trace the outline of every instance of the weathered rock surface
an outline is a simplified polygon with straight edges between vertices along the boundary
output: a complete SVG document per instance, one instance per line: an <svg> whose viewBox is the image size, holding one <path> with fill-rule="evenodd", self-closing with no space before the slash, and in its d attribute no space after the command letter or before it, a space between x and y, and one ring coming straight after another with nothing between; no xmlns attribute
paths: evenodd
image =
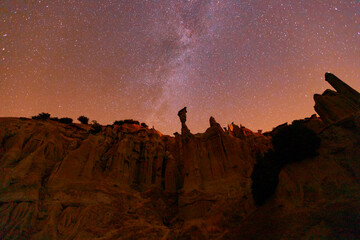
<svg viewBox="0 0 360 240"><path fill-rule="evenodd" d="M52 239L56 238L73 239L90 239L100 237L104 239L124 238L142 235L157 238L164 235L169 231L164 222L173 212L173 193L180 181L176 162L170 156L167 146L168 139L157 132L135 125L127 125L102 128L102 132L96 135L88 134L86 125L65 125L50 121L23 120L6 118L1 120L0 137L1 141L0 160L1 173L0 178L1 189L0 200L1 204L0 217L1 238L10 239L15 238ZM137 230L141 230L141 235L135 235Z"/></svg>
<svg viewBox="0 0 360 240"><path fill-rule="evenodd" d="M342 123L325 128L319 135L322 140L318 156L285 166L281 171L279 177L279 183L275 195L263 206L257 209L242 223L235 225L230 223L233 227L224 237L224 239L359 239L360 235L360 147L360 128L354 128Z"/></svg>
<svg viewBox="0 0 360 240"><path fill-rule="evenodd" d="M327 89L322 95L316 94L314 96L315 103L315 107L314 107L316 111L325 123L331 123L336 122L345 118L352 115L358 111L360 111L360 93L353 89L334 75L330 73L326 73L325 76L326 81L332 86L333 86L336 91L331 90Z"/></svg>
<svg viewBox="0 0 360 240"><path fill-rule="evenodd" d="M203 134L192 135L189 130L184 137L179 135L175 138L164 136L157 131L134 124L117 125L105 127L98 134L89 134L89 125L73 124L67 125L52 121L0 118L0 167L1 171L0 180L0 220L1 238L8 239L16 238L21 239L57 238L68 239L155 239L193 236L193 230L199 231L197 235L207 238L220 235L226 230L226 220L224 214L241 205L244 211L244 216L254 208L252 201L249 177L255 160L256 150L246 141L230 136L212 119L212 126Z"/></svg>
<svg viewBox="0 0 360 240"><path fill-rule="evenodd" d="M360 239L360 233L360 127L359 112L344 114L331 108L333 102L344 100L356 105L356 93L329 75L326 79L335 86L338 92L332 95L342 98L332 98L325 94L317 104L320 118L314 116L300 121L319 135L322 141L318 156L284 166L279 175L279 184L274 195L261 207L255 205L252 195L250 177L257 159L272 148L271 136L286 124L280 126L267 134L255 133L241 125L231 124L225 131L212 116L206 133L192 134L186 125L186 108L179 112L183 133L171 137L136 124L126 124L103 127L99 133L89 134L90 125L66 124L50 121L10 118L0 118L0 239L303 239Z"/></svg>

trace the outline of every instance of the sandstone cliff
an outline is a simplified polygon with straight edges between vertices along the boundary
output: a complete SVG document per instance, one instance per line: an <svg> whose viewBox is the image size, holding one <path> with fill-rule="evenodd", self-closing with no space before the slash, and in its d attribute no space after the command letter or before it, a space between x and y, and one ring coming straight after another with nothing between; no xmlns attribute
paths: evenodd
<svg viewBox="0 0 360 240"><path fill-rule="evenodd" d="M1 189L0 199L1 203L0 218L1 238L38 239L53 239L57 238L72 239L148 239L173 238L189 234L193 235L194 228L198 229L200 235L208 237L222 233L226 227L218 226L223 217L225 210L230 212L239 206L244 207L244 215L254 207L252 203L249 177L255 160L256 151L261 151L260 144L264 145L263 152L269 147L268 139L260 135L246 141L226 134L219 125L212 126L203 134L170 137L153 130L134 124L128 124L103 127L101 132L94 134L89 133L90 126L79 124L63 124L53 121L7 118L1 118L0 123L0 161L1 173L0 177Z"/></svg>
<svg viewBox="0 0 360 240"><path fill-rule="evenodd" d="M210 126L205 133L192 134L186 125L186 107L179 112L183 134L177 134L173 137L163 135L156 130L135 124L104 126L96 133L90 131L91 126L82 124L64 124L54 121L11 118L0 118L0 239L320 239L358 239L360 235L359 225L360 219L360 115L358 111L358 93L333 75L326 74L326 79L338 92L326 92L322 95L315 95L315 108L321 117L311 116L300 123L317 133L321 140L318 155L283 167L278 175L279 183L273 196L262 206L255 205L251 187L251 176L256 162L272 149L272 135L288 125L283 125L266 134L256 133L240 125L231 124L224 130L211 116Z"/></svg>

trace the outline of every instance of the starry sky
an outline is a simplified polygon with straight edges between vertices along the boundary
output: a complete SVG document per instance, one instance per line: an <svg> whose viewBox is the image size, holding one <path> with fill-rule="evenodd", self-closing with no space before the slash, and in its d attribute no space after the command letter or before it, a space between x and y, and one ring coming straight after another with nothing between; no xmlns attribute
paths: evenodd
<svg viewBox="0 0 360 240"><path fill-rule="evenodd" d="M76 118L82 114L102 124L112 124L115 120L136 119L166 134L180 131L181 125L176 112L186 105L188 111L187 124L192 133L203 132L209 125L209 117L213 116L223 127L232 122L243 125L255 131L259 129L269 130L280 124L309 116L314 113L313 95L331 87L324 81L324 72L332 72L355 89L360 90L360 2L356 0L276 0L151 0L101 0L70 0L32 1L0 0L0 117L29 117L42 112L49 112L52 116Z"/></svg>

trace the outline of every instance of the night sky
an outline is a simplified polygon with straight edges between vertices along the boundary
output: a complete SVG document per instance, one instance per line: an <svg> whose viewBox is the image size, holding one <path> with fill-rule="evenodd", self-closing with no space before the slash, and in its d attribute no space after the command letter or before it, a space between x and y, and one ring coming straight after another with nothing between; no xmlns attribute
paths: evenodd
<svg viewBox="0 0 360 240"><path fill-rule="evenodd" d="M40 112L49 112L52 116L76 118L82 114L102 124L112 124L114 120L136 119L166 134L170 134L182 128L176 112L186 105L188 109L187 125L193 133L202 132L209 126L209 117L213 116L223 127L232 122L240 123L255 131L259 129L269 130L280 124L309 116L314 113L313 93L321 93L330 86L324 81L324 72L332 72L355 89L360 90L360 2L356 0L315 0L279 1L249 0L217 1L209 0L97 1L29 1L1 0L0 5L0 117L29 117Z"/></svg>

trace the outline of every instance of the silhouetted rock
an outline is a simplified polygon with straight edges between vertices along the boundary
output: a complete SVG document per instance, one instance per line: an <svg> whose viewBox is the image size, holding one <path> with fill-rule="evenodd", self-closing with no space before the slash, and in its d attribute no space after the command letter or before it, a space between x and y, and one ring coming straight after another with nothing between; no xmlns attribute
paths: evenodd
<svg viewBox="0 0 360 240"><path fill-rule="evenodd" d="M222 129L219 123L216 122L215 118L211 116L209 120L210 126L211 127L218 127L218 128Z"/></svg>
<svg viewBox="0 0 360 240"><path fill-rule="evenodd" d="M314 108L324 122L328 124L333 123L348 117L352 116L355 112L360 111L360 94L338 78L334 75L330 73L326 73L325 76L326 81L330 83L336 90L336 92L332 90L326 90L322 95L316 94L314 96L315 104Z"/></svg>
<svg viewBox="0 0 360 240"><path fill-rule="evenodd" d="M179 117L181 122L182 127L181 130L181 134L184 135L189 134L190 132L190 131L186 125L186 115L187 111L185 106L184 108L179 111L178 114Z"/></svg>
<svg viewBox="0 0 360 240"><path fill-rule="evenodd" d="M344 82L331 73L326 73L325 75L325 79L338 93L343 95L348 99L349 99L354 103L358 105L360 105L360 93L355 90L348 85Z"/></svg>

